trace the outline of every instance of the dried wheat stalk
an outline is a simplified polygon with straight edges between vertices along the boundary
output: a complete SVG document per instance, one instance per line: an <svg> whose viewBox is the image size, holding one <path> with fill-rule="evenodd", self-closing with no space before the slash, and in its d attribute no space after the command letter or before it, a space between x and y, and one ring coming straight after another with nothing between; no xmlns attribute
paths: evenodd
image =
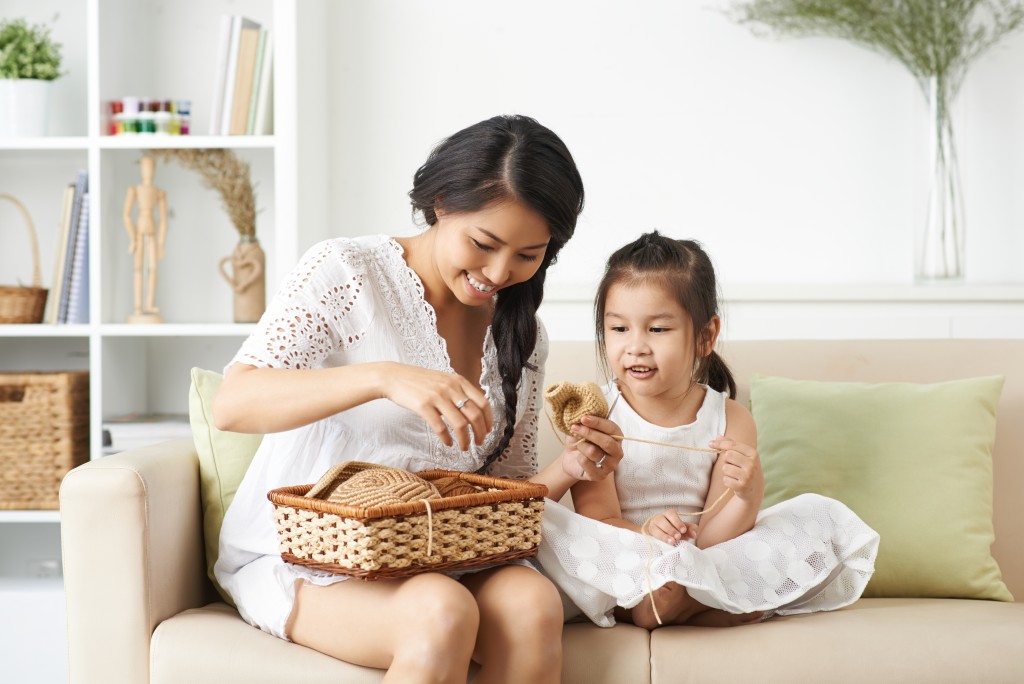
<svg viewBox="0 0 1024 684"><path fill-rule="evenodd" d="M187 168L198 172L202 177L204 186L218 191L221 196L221 202L229 217L241 237L255 238L255 193L250 178L249 164L241 160L231 150L219 149L158 149L149 151L150 155L174 160Z"/></svg>

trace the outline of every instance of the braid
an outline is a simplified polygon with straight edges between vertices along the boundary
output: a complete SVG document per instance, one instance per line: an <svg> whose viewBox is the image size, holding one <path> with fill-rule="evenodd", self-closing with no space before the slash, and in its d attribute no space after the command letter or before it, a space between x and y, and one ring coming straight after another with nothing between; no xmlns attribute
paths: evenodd
<svg viewBox="0 0 1024 684"><path fill-rule="evenodd" d="M546 271L543 267L528 281L517 284L499 292L492 320L492 336L497 352L498 369L502 380L502 389L505 407L505 426L501 437L495 448L486 458L478 473L484 473L508 447L514 435L518 403L517 392L524 368L536 369L528 362L536 346L537 330L536 312L541 302Z"/></svg>

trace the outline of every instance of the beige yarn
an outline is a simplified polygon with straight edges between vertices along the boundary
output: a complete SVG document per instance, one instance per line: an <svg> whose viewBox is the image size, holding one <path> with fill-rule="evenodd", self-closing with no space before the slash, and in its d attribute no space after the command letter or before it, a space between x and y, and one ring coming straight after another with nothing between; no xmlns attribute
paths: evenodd
<svg viewBox="0 0 1024 684"><path fill-rule="evenodd" d="M545 399L550 404L552 412L552 420L556 428L563 433L568 435L572 426L580 422L584 416L589 415L606 418L608 414L608 405L598 385L592 382L582 383L562 382L548 387L545 391Z"/></svg>
<svg viewBox="0 0 1024 684"><path fill-rule="evenodd" d="M436 488L441 496L445 498L470 494L478 494L481 490L474 485L458 477L443 477L432 480L432 483Z"/></svg>
<svg viewBox="0 0 1024 684"><path fill-rule="evenodd" d="M401 469L382 466L363 470L336 484L337 473L347 464L340 464L327 472L306 496L320 498L337 504L366 507L390 505L422 500L438 499L442 496L433 484L414 474Z"/></svg>

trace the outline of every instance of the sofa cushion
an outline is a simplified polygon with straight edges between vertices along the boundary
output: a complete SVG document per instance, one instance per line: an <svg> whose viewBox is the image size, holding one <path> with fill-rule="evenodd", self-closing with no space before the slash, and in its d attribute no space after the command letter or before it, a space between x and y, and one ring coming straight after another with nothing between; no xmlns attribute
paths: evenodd
<svg viewBox="0 0 1024 684"><path fill-rule="evenodd" d="M311 649L295 645L261 631L245 623L235 610L224 604L219 603L183 612L161 623L154 632L151 650L151 684L220 684L224 682L275 683L301 680L305 684L368 684L382 681L384 671L354 665L335 659ZM565 625L562 684L582 684L609 683L650 684L650 633L632 625L620 625L612 629L602 629L588 623Z"/></svg>
<svg viewBox="0 0 1024 684"><path fill-rule="evenodd" d="M763 683L824 682L831 684L861 684L872 682L930 683L939 682L1021 682L1024 664L1019 656L1021 627L1024 623L1024 604L952 599L865 599L838 611L772 618L763 623L723 629L708 627L668 627L655 630L651 636L651 681L656 684L690 682L756 682Z"/></svg>
<svg viewBox="0 0 1024 684"><path fill-rule="evenodd" d="M751 406L758 428L758 444L766 480L764 507L809 491L841 500L882 536L875 574L863 594L869 597L939 597L1013 600L989 551L994 538L992 519L992 461L996 409L1003 381L1002 377L987 377L930 384L823 382L756 376L751 384Z"/></svg>
<svg viewBox="0 0 1024 684"><path fill-rule="evenodd" d="M213 569L219 554L219 535L224 516L262 439L262 435L253 435L222 431L215 427L212 415L212 402L222 380L222 374L194 367L191 371L191 384L189 394L189 406L190 422L199 462L199 469L207 568L207 573L220 595L230 602L228 595L215 580Z"/></svg>

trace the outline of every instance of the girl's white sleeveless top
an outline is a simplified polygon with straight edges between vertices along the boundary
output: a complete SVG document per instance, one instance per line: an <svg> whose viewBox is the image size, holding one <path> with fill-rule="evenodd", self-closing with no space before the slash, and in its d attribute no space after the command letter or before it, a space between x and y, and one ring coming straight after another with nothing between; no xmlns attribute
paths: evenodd
<svg viewBox="0 0 1024 684"><path fill-rule="evenodd" d="M669 509L690 512L701 511L704 506L717 454L625 440L623 444L624 457L615 473L615 481L623 517L634 524L641 525L651 516ZM725 408L727 395L704 385L705 397L694 423L673 427L660 427L645 420L626 402L614 381L605 386L604 393L610 407L609 418L619 426L626 437L636 437L651 441L708 448L709 442L725 433Z"/></svg>

